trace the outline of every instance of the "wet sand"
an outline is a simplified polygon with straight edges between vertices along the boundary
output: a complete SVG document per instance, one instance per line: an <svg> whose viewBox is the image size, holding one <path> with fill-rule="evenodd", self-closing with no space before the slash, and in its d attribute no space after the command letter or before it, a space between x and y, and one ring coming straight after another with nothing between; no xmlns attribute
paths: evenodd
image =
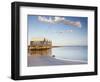
<svg viewBox="0 0 100 82"><path fill-rule="evenodd" d="M49 56L28 56L28 65L29 67L34 66L47 66L60 65L71 65L84 64L88 64L85 62L78 61L64 60L56 59L56 58Z"/></svg>

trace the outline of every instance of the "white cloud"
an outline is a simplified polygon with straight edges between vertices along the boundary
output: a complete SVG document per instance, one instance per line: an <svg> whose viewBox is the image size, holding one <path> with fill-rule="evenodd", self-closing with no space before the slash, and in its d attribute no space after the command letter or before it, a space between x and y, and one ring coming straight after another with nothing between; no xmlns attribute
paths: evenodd
<svg viewBox="0 0 100 82"><path fill-rule="evenodd" d="M64 31L56 32L58 33L62 33L60 34L65 33L72 33L74 31L72 30L65 30Z"/></svg>
<svg viewBox="0 0 100 82"><path fill-rule="evenodd" d="M62 22L66 25L74 26L77 27L81 28L81 24L80 21L75 21L77 22L66 20L65 20Z"/></svg>
<svg viewBox="0 0 100 82"><path fill-rule="evenodd" d="M50 23L54 24L59 23L63 23L63 24L72 26L81 28L81 22L79 21L72 21L68 20L63 17L57 17L59 16L51 17L48 18L44 16L38 16L38 20L45 23Z"/></svg>
<svg viewBox="0 0 100 82"><path fill-rule="evenodd" d="M64 21L66 19L63 17L54 17L53 21L56 23L59 23Z"/></svg>
<svg viewBox="0 0 100 82"><path fill-rule="evenodd" d="M38 16L38 20L42 22L49 23L53 23L52 19L51 18L50 16L48 20L47 18L42 16Z"/></svg>
<svg viewBox="0 0 100 82"><path fill-rule="evenodd" d="M43 16L38 16L38 20L42 22L49 23L53 23L53 24L57 23L61 23L64 19L64 17L51 17L47 18Z"/></svg>

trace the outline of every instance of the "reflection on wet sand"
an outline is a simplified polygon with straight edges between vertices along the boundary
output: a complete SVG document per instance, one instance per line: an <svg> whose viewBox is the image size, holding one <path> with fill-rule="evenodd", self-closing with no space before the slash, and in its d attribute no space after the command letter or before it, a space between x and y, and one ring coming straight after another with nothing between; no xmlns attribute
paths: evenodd
<svg viewBox="0 0 100 82"><path fill-rule="evenodd" d="M52 55L53 51L53 48L49 49L44 49L40 50L42 49L36 50L37 49L33 50L29 50L28 52L28 56L27 59L28 57L27 65L28 67L35 66L47 66L60 65L70 65L83 64L87 64L87 62L77 61L73 61L68 59L67 61L67 59L65 60L57 59L55 55L56 54ZM56 49L56 48L55 47L55 49ZM66 50L66 49L65 48L65 50ZM58 50L57 49L57 51L58 51Z"/></svg>
<svg viewBox="0 0 100 82"><path fill-rule="evenodd" d="M34 56L51 56L52 52L52 50L50 49L45 49L43 50L30 50L28 51L29 55Z"/></svg>

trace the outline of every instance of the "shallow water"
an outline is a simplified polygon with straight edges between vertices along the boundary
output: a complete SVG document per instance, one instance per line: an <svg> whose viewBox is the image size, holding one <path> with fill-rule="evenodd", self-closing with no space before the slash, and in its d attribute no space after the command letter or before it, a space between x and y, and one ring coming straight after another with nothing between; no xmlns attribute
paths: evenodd
<svg viewBox="0 0 100 82"><path fill-rule="evenodd" d="M88 61L88 57L87 50L88 49L87 46L71 46L67 47L56 47L51 49L43 50L38 50L30 51L28 55L33 56L40 56L45 55L46 56L50 56L54 55L56 57L54 58L63 59L75 60L86 61L87 62Z"/></svg>
<svg viewBox="0 0 100 82"><path fill-rule="evenodd" d="M67 47L62 47L52 48L52 54L55 55L56 58L63 59L75 60L86 61L88 60L87 48L88 50L87 46L71 46Z"/></svg>

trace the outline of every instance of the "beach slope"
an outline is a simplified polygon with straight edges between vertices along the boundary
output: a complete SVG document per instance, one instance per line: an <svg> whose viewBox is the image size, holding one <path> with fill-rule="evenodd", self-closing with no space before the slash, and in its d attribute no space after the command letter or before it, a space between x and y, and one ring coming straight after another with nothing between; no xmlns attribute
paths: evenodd
<svg viewBox="0 0 100 82"><path fill-rule="evenodd" d="M28 56L28 64L29 68L31 66L47 66L60 65L72 65L83 64L87 64L87 62L78 61L66 60L68 59L64 60L56 59L56 58L49 56L34 56L36 57L32 56Z"/></svg>

